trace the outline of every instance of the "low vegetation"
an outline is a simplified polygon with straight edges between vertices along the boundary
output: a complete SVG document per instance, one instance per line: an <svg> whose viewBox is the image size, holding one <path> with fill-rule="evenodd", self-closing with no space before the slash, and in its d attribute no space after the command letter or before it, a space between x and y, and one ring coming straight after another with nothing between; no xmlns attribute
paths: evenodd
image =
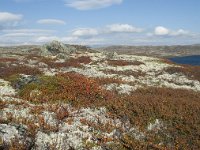
<svg viewBox="0 0 200 150"><path fill-rule="evenodd" d="M11 66L6 66L0 67L0 78L6 79L7 78L11 76L22 74L29 75L36 75L41 74L41 72L38 68L34 68L23 65L9 65Z"/></svg>
<svg viewBox="0 0 200 150"><path fill-rule="evenodd" d="M146 138L140 143L129 135L125 135L120 141L120 145L125 149L135 149L136 146L139 149L155 148L160 149L191 149L189 148L200 149L200 144L198 139L196 139L200 134L200 116L197 114L200 114L200 106L199 102L200 98L200 94L195 92L184 90L179 90L175 91L171 89L159 88L148 88L135 91L134 93L128 96L113 96L111 100L97 101L89 104L90 107L97 106L105 106L109 111L111 116L122 119L129 120L132 125L139 127L141 131L145 131L149 123L149 122L153 122L158 118L163 121L164 126L159 132L153 131L149 131ZM164 143L160 146L159 143Z"/></svg>
<svg viewBox="0 0 200 150"><path fill-rule="evenodd" d="M87 64L91 62L91 59L90 58L85 56L80 56L82 57L74 58L70 58L64 62L58 62L56 63L54 59L44 58L41 59L40 62L43 62L49 66L49 67L54 68L69 67L79 67L83 66L80 64Z"/></svg>
<svg viewBox="0 0 200 150"><path fill-rule="evenodd" d="M95 78L95 79L100 85L113 84L111 83L121 84L126 83L120 79L111 77L112 78Z"/></svg>
<svg viewBox="0 0 200 150"><path fill-rule="evenodd" d="M0 149L30 149L34 147L34 140L39 130L48 136L52 133L60 133L60 126L64 125L70 129L75 127L74 132L78 131L82 134L83 127L87 127L94 142L86 141L87 138L82 141L85 149L91 149L97 146L112 150L153 149L157 150L174 149L200 149L200 95L199 91L183 89L175 89L164 87L154 87L146 85L132 91L128 94L120 94L116 91L106 91L104 86L109 84L137 86L137 83L124 81L120 78L109 78L108 74L115 74L121 76L132 76L136 78L148 76L148 72L141 70L104 70L100 68L105 75L100 77L95 76L89 77L73 72L61 73L60 68L67 67L73 67L80 71L85 64L92 64L98 68L97 64L105 60L97 59L92 60L89 56L71 57L63 62L59 59L52 59L34 55L27 55L26 60L35 60L47 64L45 69L56 69L60 71L52 76L45 76L40 70L44 69L35 67L30 67L17 63L17 60L10 58L4 58L0 59L0 79L2 79L0 86L0 91L4 87L10 89L12 88L8 82L2 82L5 80L9 81L17 93L15 96L7 94L7 99L0 95L0 111L10 107L12 111L6 113L6 117L0 117L0 124L26 126L25 132L27 137L31 139L31 144L26 141L21 142L17 139L13 138L10 145L6 143L0 137ZM188 79L200 81L200 67L187 66L177 67L176 65L169 67L167 65L156 72L161 73L165 72L169 77L171 74L180 73L186 76ZM108 65L112 66L143 65L147 67L145 63L137 61L113 60L107 60ZM19 114L17 118L14 113L21 109L28 109L27 114ZM106 137L103 133L110 134L115 131L113 137ZM53 149L56 149L56 145L47 145ZM172 64L164 60L160 63ZM19 98L20 101L12 101L12 97L14 99ZM117 119L122 125L117 127ZM20 88L16 88L15 84L20 84ZM98 118L102 113L105 114L102 118ZM87 71L91 74L97 72ZM31 82L26 82L27 77ZM102 107L103 111L97 111ZM68 130L63 134L69 133ZM43 113L46 112L46 117ZM132 128L133 132L129 129ZM19 74L25 74L24 76Z"/></svg>
<svg viewBox="0 0 200 150"><path fill-rule="evenodd" d="M18 60L15 58L0 58L0 62L2 63L11 62L16 62Z"/></svg>
<svg viewBox="0 0 200 150"><path fill-rule="evenodd" d="M184 65L181 67L171 67L166 69L165 71L169 73L169 74L180 73L184 75L190 79L192 80L196 80L200 81L200 67L198 66L194 66Z"/></svg>
<svg viewBox="0 0 200 150"><path fill-rule="evenodd" d="M73 106L78 108L87 107L106 107L109 111L110 118L111 117L129 120L132 126L141 127L138 129L144 132L150 122L154 122L157 118L163 121L164 126L161 131L155 132L150 131L147 133L147 137L140 142L128 135L123 135L122 139L118 141L118 147L125 149L134 149L136 146L139 149L153 148L162 149L189 149L192 147L195 149L199 149L200 144L197 138L200 134L200 115L200 106L199 102L200 98L200 94L196 92L185 90L174 90L166 88L149 88L137 90L129 95L118 95L104 91L100 88L99 83L92 79L87 78L81 75L72 73L68 73L64 74L59 74L54 77L48 77L44 76L40 77L41 84L32 83L25 86L19 93L21 97L35 103L54 103L59 101L63 101L69 103ZM62 119L68 115L68 113L61 110L58 119ZM34 95L30 93L34 90L39 91L39 94ZM99 128L98 125L90 124L88 121L87 123L94 127ZM100 81L102 82L109 82L109 80ZM164 143L161 145L158 143Z"/></svg>
<svg viewBox="0 0 200 150"><path fill-rule="evenodd" d="M103 70L104 73L109 74L125 75L128 76L133 76L137 78L137 77L141 77L141 76L143 77L147 74L145 72L139 71L135 72L137 71L126 70L128 71L122 71L108 70Z"/></svg>
<svg viewBox="0 0 200 150"><path fill-rule="evenodd" d="M162 130L161 136L158 134L150 135L154 138L147 138L147 143L153 143L157 144L162 141L164 141L164 147L169 148L168 146L171 142L171 148L175 149L177 145L181 149L189 149L193 147L198 149L200 145L199 141L195 137L200 134L200 126L199 128L200 120L200 116L198 115L200 112L200 107L199 102L200 98L200 94L191 91L181 90L177 90L175 91L171 89L155 88L147 88L149 89L139 90L135 91L132 95L121 98L108 104L108 109L116 115L122 117L122 118L127 116L133 124L138 125L142 128L146 127L148 123L158 118L162 120L166 126L167 130Z"/></svg>
<svg viewBox="0 0 200 150"><path fill-rule="evenodd" d="M73 102L77 102L80 100L84 100L85 102L94 101L99 99L103 99L104 96L105 98L105 94L96 81L85 77L82 75L77 74L73 73L67 73L63 74L59 74L55 76L49 77L51 76L42 76L39 78L40 82L36 83L31 83L26 85L20 90L19 94L21 98L31 101L39 103L53 102L60 101Z"/></svg>
<svg viewBox="0 0 200 150"><path fill-rule="evenodd" d="M144 63L137 61L132 61L118 60L107 60L108 64L108 65L115 66L122 66L135 65L140 65Z"/></svg>

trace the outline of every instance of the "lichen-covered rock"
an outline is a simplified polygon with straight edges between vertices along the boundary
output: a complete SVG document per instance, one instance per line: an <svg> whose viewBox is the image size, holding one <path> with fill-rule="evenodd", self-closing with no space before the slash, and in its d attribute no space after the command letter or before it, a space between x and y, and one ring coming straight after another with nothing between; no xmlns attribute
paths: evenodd
<svg viewBox="0 0 200 150"><path fill-rule="evenodd" d="M149 123L148 127L146 128L150 131L155 130L160 130L163 126L163 122L162 122L158 119L156 119L153 123Z"/></svg>
<svg viewBox="0 0 200 150"><path fill-rule="evenodd" d="M121 84L119 85L115 83L111 83L113 84L106 85L104 86L106 90L108 90L113 91L111 90L115 91L114 90L118 91L119 94L129 94L133 91L137 89L137 87L134 87L127 84Z"/></svg>
<svg viewBox="0 0 200 150"><path fill-rule="evenodd" d="M49 135L39 131L36 136L36 137L35 141L36 140L35 144L36 146L36 150L40 150L57 149L63 150L67 149L66 150L70 149L70 145L68 143L66 139L67 135L63 133L50 133Z"/></svg>
<svg viewBox="0 0 200 150"><path fill-rule="evenodd" d="M76 48L75 47L70 45L66 45L60 42L56 41L52 41L51 43L43 45L41 49L41 51L40 55L43 56L47 57L56 56L63 59L64 57L65 59L69 57L67 56L71 53L76 51Z"/></svg>
<svg viewBox="0 0 200 150"><path fill-rule="evenodd" d="M103 53L106 57L107 59L111 59L115 58L118 54L115 52L103 52Z"/></svg>
<svg viewBox="0 0 200 150"><path fill-rule="evenodd" d="M9 82L2 79L0 79L0 97L3 96L7 95L11 96L16 94L15 90L11 87Z"/></svg>
<svg viewBox="0 0 200 150"><path fill-rule="evenodd" d="M38 83L39 81L39 80L36 76L28 75L21 75L20 79L15 83L14 82L14 87L17 89L21 89L22 88L26 85L30 83Z"/></svg>
<svg viewBox="0 0 200 150"><path fill-rule="evenodd" d="M3 141L7 143L11 142L12 139L19 138L20 136L18 130L17 131L16 127L10 125L4 124L0 124L0 136L3 140Z"/></svg>

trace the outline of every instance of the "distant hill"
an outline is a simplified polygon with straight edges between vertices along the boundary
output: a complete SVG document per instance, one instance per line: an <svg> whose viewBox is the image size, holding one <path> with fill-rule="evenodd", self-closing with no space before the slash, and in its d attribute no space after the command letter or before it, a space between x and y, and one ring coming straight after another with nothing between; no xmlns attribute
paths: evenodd
<svg viewBox="0 0 200 150"><path fill-rule="evenodd" d="M168 57L175 56L183 56L196 55L200 55L200 44L196 44L194 45L184 45L166 46L111 46L99 48L94 48L97 50L102 51L113 52L113 51L118 53L121 54L137 54L141 55L156 56Z"/></svg>
<svg viewBox="0 0 200 150"><path fill-rule="evenodd" d="M44 45L22 45L18 46L12 46L0 47L0 54L8 53L13 54L22 54L20 55L29 54L34 54L38 55L43 49L42 50L43 46ZM94 50L86 46L80 45L76 45L64 44L65 46L66 47L70 49L75 49L76 51L80 51L95 52Z"/></svg>
<svg viewBox="0 0 200 150"><path fill-rule="evenodd" d="M111 46L94 48L90 48L86 46L78 45L70 45L66 44L67 47L73 47L78 51L84 51L93 52L97 51L104 52L116 52L119 54L130 54L145 55L150 56L165 57L184 56L196 55L200 55L200 44L190 45L185 45L165 46L121 46L115 45L117 46ZM0 47L0 54L4 53L8 53L27 54L36 54L40 52L42 46L38 45L25 45L21 46L16 46L4 47Z"/></svg>

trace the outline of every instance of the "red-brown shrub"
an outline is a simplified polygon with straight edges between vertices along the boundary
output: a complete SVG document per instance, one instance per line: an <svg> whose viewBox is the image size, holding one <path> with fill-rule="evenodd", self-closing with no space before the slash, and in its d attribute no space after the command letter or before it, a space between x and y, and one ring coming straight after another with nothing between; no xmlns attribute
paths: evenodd
<svg viewBox="0 0 200 150"><path fill-rule="evenodd" d="M56 63L55 60L56 59L52 59L46 58L41 59L42 62L46 63L49 67L54 68L69 67L80 67L82 66L81 63L86 64L90 63L91 61L90 57L84 56L80 56L82 57L75 58L71 58L67 60L64 62L60 62Z"/></svg>
<svg viewBox="0 0 200 150"><path fill-rule="evenodd" d="M144 64L144 63L137 61L132 61L118 60L107 60L109 65L114 66L121 66L134 65L139 65Z"/></svg>
<svg viewBox="0 0 200 150"><path fill-rule="evenodd" d="M113 84L111 83L121 84L126 83L120 79L111 77L112 78L95 78L95 79L100 85Z"/></svg>
<svg viewBox="0 0 200 150"><path fill-rule="evenodd" d="M156 119L162 120L167 129L163 129L160 134L150 133L147 137L146 145L147 144L151 143L155 146L157 142L162 142L166 143L161 148L170 148L175 149L176 147L186 149L194 148L195 149L200 149L200 142L196 139L200 134L200 115L200 104L199 102L200 98L200 94L192 91L182 90L177 90L162 88L149 88L145 89L138 90L128 96L114 98L110 101L104 104L113 115L121 118L128 117L131 123L141 128L141 130L147 127L148 123ZM171 147L166 146L170 143Z"/></svg>
<svg viewBox="0 0 200 150"><path fill-rule="evenodd" d="M22 65L14 66L9 65L11 66L7 67L0 67L0 78L7 78L12 75L24 74L29 75L36 75L41 74L41 72L38 68L34 68Z"/></svg>
<svg viewBox="0 0 200 150"><path fill-rule="evenodd" d="M17 59L13 58L0 58L0 62L2 63L9 62L14 62L19 61Z"/></svg>
<svg viewBox="0 0 200 150"><path fill-rule="evenodd" d="M88 64L92 61L90 57L88 56L80 56L82 57L78 57L76 60L80 63Z"/></svg>
<svg viewBox="0 0 200 150"><path fill-rule="evenodd" d="M75 73L65 73L63 74L59 74L53 77L41 77L41 84L39 83L34 83L26 85L20 92L20 96L25 99L32 101L41 103L46 102L56 102L60 100L61 101L66 101L75 103L78 102L77 105L81 101L85 103L89 103L96 100L106 98L106 92L102 90L99 84L94 80ZM32 98L30 95L31 91L36 89L38 90L42 93L40 94L39 94L37 98Z"/></svg>

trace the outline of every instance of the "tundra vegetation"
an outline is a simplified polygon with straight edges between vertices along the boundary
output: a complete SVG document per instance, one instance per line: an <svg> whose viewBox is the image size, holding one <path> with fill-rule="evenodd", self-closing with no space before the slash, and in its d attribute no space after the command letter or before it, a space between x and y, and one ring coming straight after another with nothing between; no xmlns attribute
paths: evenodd
<svg viewBox="0 0 200 150"><path fill-rule="evenodd" d="M0 60L0 149L20 150L31 149L92 149L101 150L108 149L115 150L144 149L200 149L200 78L199 67L185 66L178 65L163 59L151 57L120 54L111 55L107 53L87 51L77 51L69 54L64 59L55 54L48 53L48 57L37 54L24 55L12 54L3 55ZM65 50L64 44L62 50Z"/></svg>

